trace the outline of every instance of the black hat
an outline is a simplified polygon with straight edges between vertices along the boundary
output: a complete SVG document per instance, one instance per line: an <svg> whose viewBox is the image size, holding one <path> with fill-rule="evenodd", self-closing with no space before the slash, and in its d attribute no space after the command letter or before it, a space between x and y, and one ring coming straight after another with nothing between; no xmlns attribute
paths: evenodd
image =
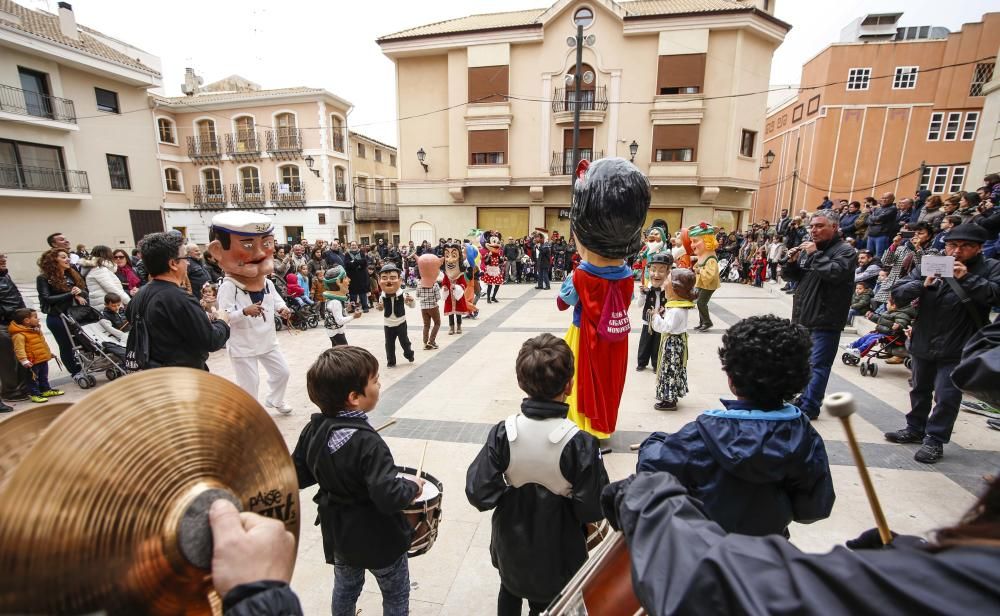
<svg viewBox="0 0 1000 616"><path fill-rule="evenodd" d="M968 223L958 225L951 229L945 237L945 241L970 241L982 244L989 240L989 235L984 228L976 224Z"/></svg>
<svg viewBox="0 0 1000 616"><path fill-rule="evenodd" d="M391 261L382 266L383 267L379 270L379 274L383 273L387 273L394 272L401 273L400 269L395 263Z"/></svg>
<svg viewBox="0 0 1000 616"><path fill-rule="evenodd" d="M673 257L670 253L666 252L660 252L650 257L648 264L650 265L657 264L661 264L669 266L673 265Z"/></svg>

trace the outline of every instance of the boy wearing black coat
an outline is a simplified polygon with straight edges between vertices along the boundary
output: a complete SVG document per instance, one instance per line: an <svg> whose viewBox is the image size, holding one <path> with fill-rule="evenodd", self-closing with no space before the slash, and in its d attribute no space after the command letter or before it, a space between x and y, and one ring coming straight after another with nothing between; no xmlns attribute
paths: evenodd
<svg viewBox="0 0 1000 616"><path fill-rule="evenodd" d="M829 517L835 497L824 441L799 408L785 402L804 387L810 376L809 358L810 344L807 329L772 315L749 317L732 326L723 337L720 358L736 400L723 400L724 409L708 411L673 434L654 432L640 446L637 471L664 471L673 474L692 496L702 501L708 516L728 532L759 536L777 534L787 536L790 522L808 523Z"/></svg>
<svg viewBox="0 0 1000 616"><path fill-rule="evenodd" d="M598 440L566 419L569 406L563 402L572 390L574 369L573 354L564 341L547 333L525 341L518 355L516 369L519 386L530 396L523 400L520 412L493 427L483 448L467 471L466 493L469 502L481 511L495 509L492 519L491 557L500 574L501 586L498 601L498 616L520 615L522 599L528 599L531 615L539 615L587 559L586 524L602 519L600 492L609 481L600 453Z"/></svg>
<svg viewBox="0 0 1000 616"><path fill-rule="evenodd" d="M350 346L339 346L323 352L307 372L307 388L310 398L323 412L313 415L301 434L292 456L296 469L300 490L319 483L319 489L314 499L317 504L326 561L335 567L332 612L333 616L354 616L356 603L364 584L365 569L373 574L382 592L384 609L387 614L407 614L410 589L407 556L412 536L412 529L401 511L422 492L423 479L414 481L397 476L397 469L388 446L367 421L365 414L373 409L379 398L378 361L366 349Z"/></svg>

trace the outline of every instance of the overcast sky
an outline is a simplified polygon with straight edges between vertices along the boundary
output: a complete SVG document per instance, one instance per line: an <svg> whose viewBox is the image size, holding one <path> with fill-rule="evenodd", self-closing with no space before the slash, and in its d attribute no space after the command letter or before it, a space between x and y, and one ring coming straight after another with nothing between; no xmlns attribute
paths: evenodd
<svg viewBox="0 0 1000 616"><path fill-rule="evenodd" d="M393 66L375 43L376 37L422 24L473 14L547 7L546 0L339 0L172 0L168 3L145 0L71 0L78 22L162 57L166 95L179 95L185 67L194 67L207 83L237 73L268 88L303 86L326 88L356 105L349 119L350 127L390 144L397 143L394 75ZM977 21L988 9L1000 10L995 0L846 0L818 3L812 0L777 0L777 16L794 27L775 54L772 70L771 84L798 84L802 64L838 37L841 28L864 12L903 11L902 25L936 25L958 31L962 23ZM30 7L56 11L56 0L16 0Z"/></svg>

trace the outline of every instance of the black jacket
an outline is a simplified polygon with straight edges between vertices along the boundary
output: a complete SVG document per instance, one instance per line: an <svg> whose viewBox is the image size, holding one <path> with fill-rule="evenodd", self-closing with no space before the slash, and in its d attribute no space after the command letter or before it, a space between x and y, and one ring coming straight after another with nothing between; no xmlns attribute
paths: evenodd
<svg viewBox="0 0 1000 616"><path fill-rule="evenodd" d="M319 483L319 490L314 498L318 508L318 523L321 527L326 562L333 564L335 554L338 561L353 566L368 569L386 568L409 549L413 531L401 511L416 498L419 488L415 482L397 476L397 469L390 451L385 442L363 418L329 417L318 413L312 415L309 424L303 429L292 456L296 469L300 489ZM339 427L357 430L347 443L331 455L328 446L331 432Z"/></svg>
<svg viewBox="0 0 1000 616"><path fill-rule="evenodd" d="M873 209L867 220L868 224L868 237L879 236L894 236L898 228L897 222L898 216L898 209L894 203L887 206L880 206Z"/></svg>
<svg viewBox="0 0 1000 616"><path fill-rule="evenodd" d="M989 234L991 239L995 239L1000 232L1000 203L987 210L984 214L977 215L973 218L972 222L986 229Z"/></svg>
<svg viewBox="0 0 1000 616"><path fill-rule="evenodd" d="M905 305L919 299L919 318L914 322L910 350L912 355L926 359L945 360L957 360L961 357L964 344L987 322L991 307L1000 306L1000 261L985 258L980 254L965 264L968 269L966 276L956 281L971 300L969 305L980 317L980 323L975 322L948 283L942 279L930 287L924 287L924 278L917 267L906 277L896 282L890 291L896 305Z"/></svg>
<svg viewBox="0 0 1000 616"><path fill-rule="evenodd" d="M916 614L981 615L1000 603L1000 548L984 546L955 547L936 552L910 547L852 551L840 546L825 554L804 553L780 536L754 537L727 533L706 517L700 505L670 473L640 473L616 498L613 505L630 551L632 585L644 609L652 616L677 614L750 615L783 614L846 616L877 613L882 616L905 616Z"/></svg>
<svg viewBox="0 0 1000 616"><path fill-rule="evenodd" d="M504 256L508 261L512 261L518 258L519 254L519 250L516 243L509 243L504 245Z"/></svg>
<svg viewBox="0 0 1000 616"><path fill-rule="evenodd" d="M754 410L754 405L740 401L722 401L727 409L706 412L674 434L654 432L641 444L636 471L663 471L673 474L688 490L692 496L702 501L708 516L729 532L751 535L787 534L787 526L792 522L809 523L829 517L835 500L835 493L823 439L799 410L791 405L772 411Z"/></svg>
<svg viewBox="0 0 1000 616"><path fill-rule="evenodd" d="M790 216L786 216L783 218L779 219L775 227L776 233L780 236L784 236L790 226L792 219Z"/></svg>
<svg viewBox="0 0 1000 616"><path fill-rule="evenodd" d="M533 257L537 271L547 270L551 270L552 264L552 245L548 242L544 242L541 244L536 244Z"/></svg>
<svg viewBox="0 0 1000 616"><path fill-rule="evenodd" d="M13 318L13 312L20 308L24 308L25 304L22 296L10 276L8 271L3 271L0 275L0 325L7 326Z"/></svg>
<svg viewBox="0 0 1000 616"><path fill-rule="evenodd" d="M785 244L788 249L794 248L801 244L806 234L805 228L801 226L789 226L785 238Z"/></svg>
<svg viewBox="0 0 1000 616"><path fill-rule="evenodd" d="M200 300L202 288L204 284L213 282L212 276L204 266L201 261L192 257L187 257L188 261L188 268L187 273L191 286L193 295Z"/></svg>
<svg viewBox="0 0 1000 616"><path fill-rule="evenodd" d="M367 293L369 290L369 278L367 270L368 261L364 254L359 251L356 253L347 252L344 258L344 266L346 274L350 280L349 289L351 293Z"/></svg>
<svg viewBox="0 0 1000 616"><path fill-rule="evenodd" d="M797 260L788 262L783 268L783 277L799 283L794 293L792 321L810 329L825 330L842 330L846 324L854 287L854 273L857 267L857 251L845 242L834 239L811 255L802 250Z"/></svg>
<svg viewBox="0 0 1000 616"><path fill-rule="evenodd" d="M330 249L323 253L323 258L328 269L336 265L345 266L345 257L339 252Z"/></svg>
<svg viewBox="0 0 1000 616"><path fill-rule="evenodd" d="M600 504L600 494L608 479L595 437L582 431L577 432L563 450L560 459L560 472L573 486L571 498L562 497L535 483L516 488L508 486L503 476L511 460L504 421L491 428L486 443L467 471L466 494L470 503L482 512L495 508L492 520L491 555L493 564L499 571L502 585L517 596L534 601L550 601L587 559L585 524L603 519ZM528 418L543 419L566 416L569 407L563 403L525 399L522 403L521 412Z"/></svg>
<svg viewBox="0 0 1000 616"><path fill-rule="evenodd" d="M207 370L206 361L210 352L221 350L229 339L230 331L229 325L220 320L211 321L196 299L174 283L153 279L136 294L126 308L126 317L131 324L136 322L136 313L140 310L147 327L149 338L149 359L152 367L179 366Z"/></svg>
<svg viewBox="0 0 1000 616"><path fill-rule="evenodd" d="M39 275L36 280L36 287L41 311L46 314L55 315L61 314L67 311L74 301L72 293L68 291L62 291L53 287L45 277L46 276ZM89 298L89 294L86 283L78 286L82 292L78 295L85 300ZM67 272L66 277L68 289L77 283L75 283Z"/></svg>
<svg viewBox="0 0 1000 616"><path fill-rule="evenodd" d="M299 599L285 582L263 580L237 586L230 590L223 599L223 616L302 616L303 612Z"/></svg>

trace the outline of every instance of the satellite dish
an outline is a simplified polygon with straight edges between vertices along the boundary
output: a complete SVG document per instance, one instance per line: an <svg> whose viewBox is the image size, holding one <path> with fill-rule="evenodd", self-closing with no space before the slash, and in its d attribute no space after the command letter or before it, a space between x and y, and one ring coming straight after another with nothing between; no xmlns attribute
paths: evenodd
<svg viewBox="0 0 1000 616"><path fill-rule="evenodd" d="M588 84L588 85L594 83L595 79L595 74L591 71L586 71L583 75L583 83Z"/></svg>

